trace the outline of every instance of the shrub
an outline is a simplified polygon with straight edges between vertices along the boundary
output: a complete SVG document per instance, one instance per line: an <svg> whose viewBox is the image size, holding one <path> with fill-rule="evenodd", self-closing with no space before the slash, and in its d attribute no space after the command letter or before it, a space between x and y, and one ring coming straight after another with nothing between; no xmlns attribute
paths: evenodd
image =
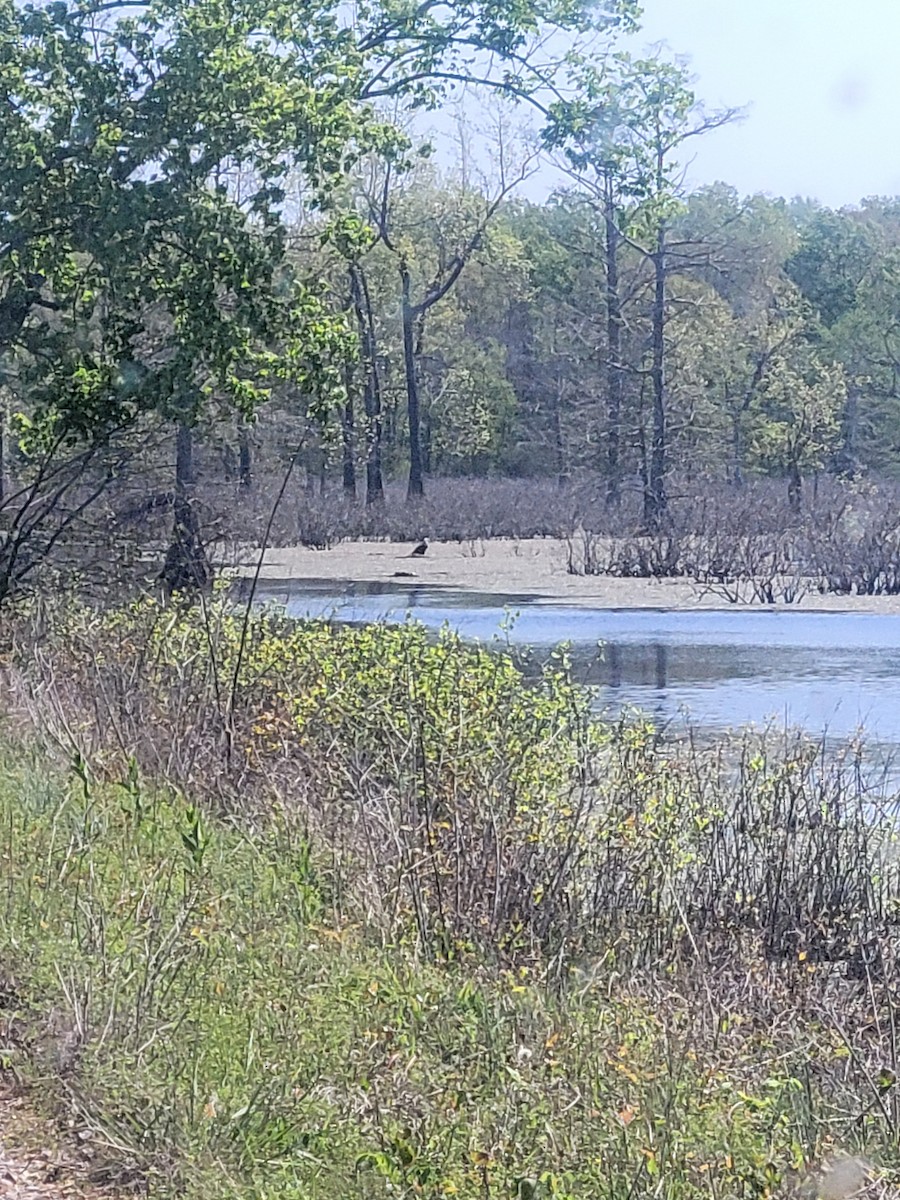
<svg viewBox="0 0 900 1200"><path fill-rule="evenodd" d="M40 757L24 765L18 755L0 769L0 821L4 830L4 1057L74 1129L96 1179L138 1183L152 1195L195 1198L292 1196L339 1200L388 1196L652 1197L767 1196L780 1181L840 1140L849 1147L882 1143L889 1162L894 1128L889 1026L873 1031L865 989L837 992L829 972L793 962L789 973L757 963L734 938L731 961L712 971L677 954L686 932L668 926L661 906L656 945L669 947L661 967L623 974L616 968L615 942L555 979L546 961L491 968L468 956L434 964L367 923L367 910L349 904L330 856L316 850L302 814L291 804L239 820L203 814L183 796L145 783L135 771L102 785L79 760L67 778ZM638 819L619 835L633 846L656 840L654 824Z"/></svg>

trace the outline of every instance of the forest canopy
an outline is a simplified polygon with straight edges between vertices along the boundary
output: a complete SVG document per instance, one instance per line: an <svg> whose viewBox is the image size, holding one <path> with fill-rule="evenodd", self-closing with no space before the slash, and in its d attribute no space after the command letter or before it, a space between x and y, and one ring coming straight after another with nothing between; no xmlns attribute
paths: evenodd
<svg viewBox="0 0 900 1200"><path fill-rule="evenodd" d="M703 108L685 68L663 57L636 59L621 48L640 15L631 2L375 3L348 13L340 3L212 0L24 5L2 0L0 168L0 598L17 591L57 548L78 535L101 500L106 516L159 508L172 513L165 576L171 588L207 582L209 571L195 496L197 480L235 476L245 488L300 461L371 507L383 499L386 481L404 479L411 500L423 496L429 475L597 478L608 506L637 490L648 530L665 526L673 478L707 478L738 488L752 475L782 478L796 507L808 475L896 474L899 207L892 198L834 212L807 200L739 196L726 182L686 192L682 172L694 142L741 114ZM539 201L529 181L551 167L559 186Z"/></svg>

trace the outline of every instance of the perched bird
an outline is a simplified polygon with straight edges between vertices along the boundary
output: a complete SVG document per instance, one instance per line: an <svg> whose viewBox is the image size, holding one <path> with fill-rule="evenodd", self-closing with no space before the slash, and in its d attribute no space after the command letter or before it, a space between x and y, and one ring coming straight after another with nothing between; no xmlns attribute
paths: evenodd
<svg viewBox="0 0 900 1200"><path fill-rule="evenodd" d="M428 548L427 541L423 538L421 542L411 551L411 556L424 556Z"/></svg>

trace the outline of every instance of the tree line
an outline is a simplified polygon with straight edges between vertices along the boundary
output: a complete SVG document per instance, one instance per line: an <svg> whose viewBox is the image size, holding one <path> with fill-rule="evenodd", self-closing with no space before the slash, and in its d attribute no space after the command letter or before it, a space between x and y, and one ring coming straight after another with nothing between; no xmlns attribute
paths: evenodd
<svg viewBox="0 0 900 1200"><path fill-rule="evenodd" d="M636 28L640 12L627 0L587 6L558 0L410 4L387 0L349 12L329 0L159 0L139 6L84 0L30 6L2 0L0 26L4 66L0 118L0 600L27 585L45 562L148 465L169 464L172 485L140 501L172 512L164 579L173 590L206 584L210 575L194 495L199 461L249 488L260 473L312 464L368 506L382 502L386 480L405 477L414 501L436 474L597 477L609 507L639 488L647 530L664 528L675 477L720 478L737 487L752 472L782 476L795 507L811 472L893 471L898 342L896 324L897 204L880 198L836 213L808 201L740 197L724 183L685 193L682 170L693 142L739 114L704 110L677 64L624 53L620 37ZM463 87L496 116L490 135L465 133L456 167L439 166L422 128L424 114L450 112ZM522 199L523 184L550 160L561 185L542 203Z"/></svg>

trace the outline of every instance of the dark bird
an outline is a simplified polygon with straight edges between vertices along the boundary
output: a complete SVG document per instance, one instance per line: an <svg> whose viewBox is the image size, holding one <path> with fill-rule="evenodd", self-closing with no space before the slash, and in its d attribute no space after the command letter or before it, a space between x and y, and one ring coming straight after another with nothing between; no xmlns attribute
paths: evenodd
<svg viewBox="0 0 900 1200"><path fill-rule="evenodd" d="M424 538L411 552L411 556L424 556L428 548L427 542Z"/></svg>

